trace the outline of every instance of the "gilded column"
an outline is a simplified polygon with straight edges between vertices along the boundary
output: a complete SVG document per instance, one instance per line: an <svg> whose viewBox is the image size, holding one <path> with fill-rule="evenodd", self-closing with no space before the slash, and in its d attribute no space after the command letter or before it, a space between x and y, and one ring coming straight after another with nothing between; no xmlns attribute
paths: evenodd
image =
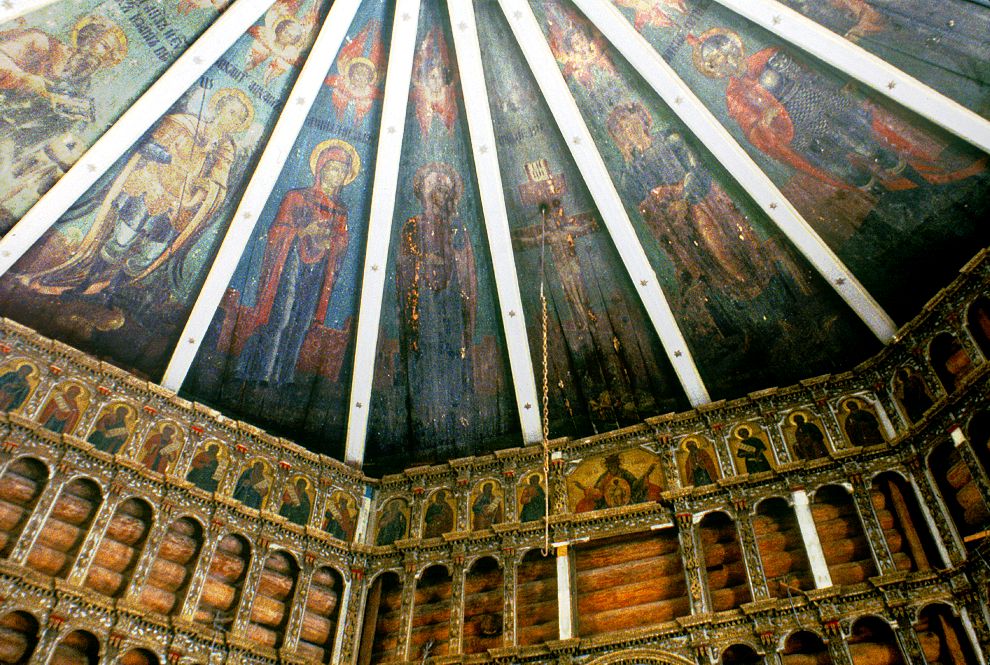
<svg viewBox="0 0 990 665"><path fill-rule="evenodd" d="M685 573L687 577L691 610L692 614L702 614L709 611L707 600L704 593L705 583L703 574L702 555L698 547L692 512L678 510L676 514L678 526L678 535Z"/></svg>
<svg viewBox="0 0 990 665"><path fill-rule="evenodd" d="M270 542L264 538L259 538L249 563L248 569L245 574L241 592L240 604L236 611L235 618L231 631L236 636L244 637L251 616L254 600L264 567L270 553Z"/></svg>
<svg viewBox="0 0 990 665"><path fill-rule="evenodd" d="M515 646L516 638L515 596L517 581L517 569L520 559L514 547L508 544L503 544L503 647Z"/></svg>
<svg viewBox="0 0 990 665"><path fill-rule="evenodd" d="M825 642L833 665L854 665L842 629L841 623L837 620L830 620L823 623Z"/></svg>
<svg viewBox="0 0 990 665"><path fill-rule="evenodd" d="M947 550L950 565L956 566L965 561L967 557L966 550L956 530L949 519L949 513L940 494L935 488L934 480L929 469L919 457L907 461L908 468L914 473L913 484L922 498L921 504L927 508L935 522L940 526L939 531L946 534L941 543Z"/></svg>
<svg viewBox="0 0 990 665"><path fill-rule="evenodd" d="M341 593L341 607L338 617L338 624L335 637L334 658L333 663L353 663L358 656L357 649L363 630L364 612L365 602L367 587L364 567L358 566L352 566L349 578L345 579L343 589Z"/></svg>
<svg viewBox="0 0 990 665"><path fill-rule="evenodd" d="M907 477L919 509L926 524L934 537L934 543L939 553L943 566L953 565L954 557L952 550L955 550L954 534L946 519L945 515L940 511L938 502L929 503L930 499L935 499L925 495L922 489L923 479L919 482L918 476L924 474L919 457L912 457L907 464L909 470Z"/></svg>
<svg viewBox="0 0 990 665"><path fill-rule="evenodd" d="M746 500L742 498L735 498L733 502L736 514L736 524L741 542L744 559L748 574L753 600L758 601L768 599L770 596L761 558L756 540L751 514L748 509Z"/></svg>
<svg viewBox="0 0 990 665"><path fill-rule="evenodd" d="M136 603L142 594L144 587L153 565L157 558L165 537L173 523L173 505L165 503L161 506L150 529L144 544L144 548L138 560L123 600L126 603Z"/></svg>
<svg viewBox="0 0 990 665"><path fill-rule="evenodd" d="M400 608L400 619L396 660L407 660L409 656L411 629L411 622L417 582L416 570L418 563L414 553L407 551L404 566L404 573L402 581L402 590Z"/></svg>
<svg viewBox="0 0 990 665"><path fill-rule="evenodd" d="M63 479L67 477L72 473L73 469L66 464L60 463L57 467L57 473L53 473L37 502L30 517L22 530L18 541L12 550L8 558L11 562L24 565L28 555L33 548L41 531L43 526L47 521L53 509L55 503L66 483Z"/></svg>
<svg viewBox="0 0 990 665"><path fill-rule="evenodd" d="M284 642L281 650L289 654L294 653L298 645L307 603L313 577L317 569L314 556L309 553L305 553L303 563L298 574L296 584L292 594L290 616L286 625Z"/></svg>
<svg viewBox="0 0 990 665"><path fill-rule="evenodd" d="M201 595L217 549L222 539L226 534L225 523L214 520L210 524L204 535L204 540L199 558L191 578L182 609L179 615L181 619L187 622L192 622L198 607Z"/></svg>
<svg viewBox="0 0 990 665"><path fill-rule="evenodd" d="M61 639L63 626L65 618L54 612L48 616L48 620L41 631L37 645L32 655L30 662L37 665L46 665L51 661L54 651Z"/></svg>
<svg viewBox="0 0 990 665"><path fill-rule="evenodd" d="M461 654L463 639L463 612L465 577L466 573L465 566L465 552L462 544L457 544L453 553L451 569L450 628L448 654Z"/></svg>
<svg viewBox="0 0 990 665"><path fill-rule="evenodd" d="M880 576L897 571L894 563L881 525L874 511L870 487L861 473L850 474L850 481L852 485L852 496L865 533L870 544Z"/></svg>
<svg viewBox="0 0 990 665"><path fill-rule="evenodd" d="M111 520L122 500L121 493L122 488L114 483L110 489L100 507L81 546L76 560L67 579L68 583L78 586L82 586L86 580L90 567Z"/></svg>
<svg viewBox="0 0 990 665"><path fill-rule="evenodd" d="M928 661L925 657L920 640L913 624L912 610L905 606L891 608L891 616L897 619L893 626L895 635L908 662L918 665L927 665Z"/></svg>

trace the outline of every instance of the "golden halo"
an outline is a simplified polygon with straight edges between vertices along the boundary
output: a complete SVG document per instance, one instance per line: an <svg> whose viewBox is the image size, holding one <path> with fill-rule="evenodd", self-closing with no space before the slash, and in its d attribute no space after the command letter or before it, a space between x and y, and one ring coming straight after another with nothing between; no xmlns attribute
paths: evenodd
<svg viewBox="0 0 990 665"><path fill-rule="evenodd" d="M101 39L105 40L109 48L105 58L109 67L116 66L126 57L128 50L128 40L126 35L118 25L107 18L96 15L90 15L82 18L73 27L70 37L71 43L74 48L79 48L78 40L79 34L84 28L90 25L99 25L104 31Z"/></svg>
<svg viewBox="0 0 990 665"><path fill-rule="evenodd" d="M357 64L362 64L368 66L372 71L372 78L369 85L374 85L378 79L378 72L377 67L373 61L368 58L359 56L350 60L346 66L346 74L349 78L351 68Z"/></svg>
<svg viewBox="0 0 990 665"><path fill-rule="evenodd" d="M360 172L361 164L361 160L355 148L350 144L345 141L334 138L322 142L317 145L312 152L309 161L310 165L310 169L314 176L318 177L316 170L319 160L320 155L329 148L334 147L339 147L349 154L351 160L350 169L348 174L344 181L344 185L351 184Z"/></svg>
<svg viewBox="0 0 990 665"><path fill-rule="evenodd" d="M254 106L250 98L242 90L234 88L223 88L214 93L208 103L208 107L211 117L215 115L216 110L222 100L229 97L235 97L242 103L247 111L247 114L242 122L231 131L241 132L246 130L251 125L254 115Z"/></svg>
<svg viewBox="0 0 990 665"><path fill-rule="evenodd" d="M718 79L727 77L725 73L715 72L711 71L706 67L702 53L702 48L705 42L713 37L720 36L726 37L737 46L742 57L745 58L745 47L738 33L725 28L712 28L703 33L701 36L691 41L693 48L693 59L696 69L708 78ZM745 68L745 63L740 61L740 69ZM740 71L735 74L741 74L744 72Z"/></svg>

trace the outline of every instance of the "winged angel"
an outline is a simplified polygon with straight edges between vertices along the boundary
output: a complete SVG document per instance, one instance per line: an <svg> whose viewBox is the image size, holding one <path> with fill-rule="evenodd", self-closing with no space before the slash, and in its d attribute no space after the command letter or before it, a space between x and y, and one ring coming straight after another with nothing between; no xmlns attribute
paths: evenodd
<svg viewBox="0 0 990 665"><path fill-rule="evenodd" d="M354 124L359 125L372 108L373 104L381 95L382 70L384 63L384 50L381 38L381 24L376 20L372 20L358 35L341 49L337 59L337 73L328 76L325 82L333 91L332 100L339 120L344 120L349 107L353 107Z"/></svg>
<svg viewBox="0 0 990 665"><path fill-rule="evenodd" d="M658 28L671 27L675 25L674 21L671 17L671 13L686 14L687 10L683 0L613 0L614 4L620 7L631 9L635 12L634 23L636 30L642 30L647 24Z"/></svg>
<svg viewBox="0 0 990 665"><path fill-rule="evenodd" d="M303 4L301 0L279 0L265 13L264 24L252 26L248 31L254 40L246 57L245 71L251 71L268 61L268 66L263 79L266 86L294 66L302 65L302 55L311 45L319 19L319 3L314 3L311 9L301 17L297 16Z"/></svg>

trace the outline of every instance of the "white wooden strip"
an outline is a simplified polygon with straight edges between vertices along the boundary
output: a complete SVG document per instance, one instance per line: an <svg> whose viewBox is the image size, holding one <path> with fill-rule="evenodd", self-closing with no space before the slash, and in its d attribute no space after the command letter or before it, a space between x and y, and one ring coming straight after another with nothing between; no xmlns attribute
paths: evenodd
<svg viewBox="0 0 990 665"><path fill-rule="evenodd" d="M716 0L721 4L907 108L984 151L990 153L990 122L855 44L810 19L774 0ZM926 47L919 43L916 48L922 50Z"/></svg>
<svg viewBox="0 0 990 665"><path fill-rule="evenodd" d="M174 391L181 387L270 195L317 95L360 5L362 0L337 0L332 6L291 91L231 221L230 225L185 326L162 380L162 385Z"/></svg>
<svg viewBox="0 0 990 665"><path fill-rule="evenodd" d="M9 27L3 24L59 1L60 0L0 0L0 27Z"/></svg>
<svg viewBox="0 0 990 665"><path fill-rule="evenodd" d="M503 195L503 187L484 71L473 3L469 0L446 2L453 33L460 80L470 133L475 167L499 301L504 332L522 428L525 443L534 443L542 440L542 429L534 370L522 305L510 231Z"/></svg>
<svg viewBox="0 0 990 665"><path fill-rule="evenodd" d="M120 117L0 241L0 275L4 274L65 212L77 200L197 81L272 4L274 0L236 0Z"/></svg>
<svg viewBox="0 0 990 665"><path fill-rule="evenodd" d="M719 121L643 36L638 33L615 6L595 0L574 0L576 4L609 40L752 198L881 341L888 342L895 336L896 325L876 301Z"/></svg>
<svg viewBox="0 0 990 665"><path fill-rule="evenodd" d="M510 26L581 174L601 214L605 224L665 349L672 365L692 405L697 406L711 401L686 343L662 291L657 278L641 245L611 177L563 77L541 29L528 3L523 0L499 0Z"/></svg>
<svg viewBox="0 0 990 665"><path fill-rule="evenodd" d="M420 0L397 0L396 4L385 87L370 213L367 248L363 277L345 451L345 462L361 467L363 461L374 372L389 249L400 165L402 145L415 50Z"/></svg>

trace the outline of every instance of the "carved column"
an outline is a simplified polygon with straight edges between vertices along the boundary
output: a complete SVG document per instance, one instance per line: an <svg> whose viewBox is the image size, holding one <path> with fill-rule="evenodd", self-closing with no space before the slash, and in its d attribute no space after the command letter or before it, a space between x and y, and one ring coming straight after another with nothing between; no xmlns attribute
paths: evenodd
<svg viewBox="0 0 990 665"><path fill-rule="evenodd" d="M518 521L518 512L517 485L518 481L514 461L506 462L507 467L503 472L504 511L505 521L511 523Z"/></svg>
<svg viewBox="0 0 990 665"><path fill-rule="evenodd" d="M895 572L896 568L889 550L883 530L873 508L870 486L860 473L850 474L850 481L852 485L852 494L856 509L875 558L879 574L883 575Z"/></svg>
<svg viewBox="0 0 990 665"><path fill-rule="evenodd" d="M24 565L28 555L33 548L42 529L49 517L56 501L63 488L67 483L61 480L71 473L71 469L64 465L60 464L56 473L53 473L41 495L36 503L31 516L26 523L17 542L8 558L11 562Z"/></svg>
<svg viewBox="0 0 990 665"><path fill-rule="evenodd" d="M678 511L676 515L678 526L678 534L681 553L688 585L691 610L692 614L702 614L709 611L708 602L704 594L705 584L702 561L702 555L699 549L691 512Z"/></svg>
<svg viewBox="0 0 990 665"><path fill-rule="evenodd" d="M934 499L925 495L920 487L923 482L918 482L918 475L923 473L919 457L913 457L907 464L909 471L907 475L918 506L924 520L934 537L933 539L942 561L942 568L953 564L954 533L947 522L944 513L940 512L938 502L929 503L929 498Z"/></svg>
<svg viewBox="0 0 990 665"><path fill-rule="evenodd" d="M65 619L59 615L53 613L49 617L40 634L38 643L34 651L30 662L40 665L47 665L50 661L54 653L55 649L62 637L62 630Z"/></svg>
<svg viewBox="0 0 990 665"><path fill-rule="evenodd" d="M979 639L979 632L973 619L980 612L970 612L967 605L960 605L958 609L959 617L966 639L968 639L981 665L986 665L986 657L984 654L990 653L987 642ZM986 624L982 624L983 634L986 634ZM977 621L982 622L982 616Z"/></svg>
<svg viewBox="0 0 990 665"><path fill-rule="evenodd" d="M413 498L410 504L410 517L408 531L408 538L414 538L418 539L422 538L423 528L423 518L425 498L425 491L424 487L416 485L413 489Z"/></svg>
<svg viewBox="0 0 990 665"><path fill-rule="evenodd" d="M506 545L503 549L503 647L509 647L514 646L516 641L516 627L515 600L517 580L517 569L520 558L513 547Z"/></svg>
<svg viewBox="0 0 990 665"><path fill-rule="evenodd" d="M457 477L453 495L456 507L454 527L454 531L460 532L471 531L471 526L470 519L471 515L470 506L470 467L457 468ZM455 653L452 649L450 653Z"/></svg>
<svg viewBox="0 0 990 665"><path fill-rule="evenodd" d="M574 621L571 564L569 549L567 545L562 545L556 548L557 593L559 638L562 640L569 639L574 636Z"/></svg>
<svg viewBox="0 0 990 665"><path fill-rule="evenodd" d="M768 599L770 595L756 539L751 515L747 508L746 499L739 498L732 500L736 511L736 524L742 547L742 551L749 579L753 600L756 601Z"/></svg>
<svg viewBox="0 0 990 665"><path fill-rule="evenodd" d="M891 609L891 615L896 618L894 633L908 662L918 665L927 665L928 662L924 655L923 650L912 620L912 611L907 607L902 606Z"/></svg>
<svg viewBox="0 0 990 665"><path fill-rule="evenodd" d="M823 623L826 645L833 665L854 665L846 642L843 635L841 625L838 620L833 620Z"/></svg>
<svg viewBox="0 0 990 665"><path fill-rule="evenodd" d="M298 645L312 580L317 568L314 557L308 553L304 557L303 564L298 574L290 605L290 616L286 625L285 638L282 648L285 653L294 653Z"/></svg>
<svg viewBox="0 0 990 665"><path fill-rule="evenodd" d="M267 539L259 538L255 547L247 570L245 574L241 592L240 604L236 611L235 619L231 631L236 636L245 636L247 627L250 620L254 600L264 567L270 552L270 543Z"/></svg>
<svg viewBox="0 0 990 665"><path fill-rule="evenodd" d="M803 488L794 488L792 492L793 507L814 579L816 588L824 588L832 586L832 582L824 553L810 507L807 494Z"/></svg>
<svg viewBox="0 0 990 665"><path fill-rule="evenodd" d="M407 660L409 656L411 629L411 622L417 582L416 570L417 564L415 555L410 552L406 552L405 569L402 581L402 590L400 608L400 621L398 635L398 644L396 660Z"/></svg>
<svg viewBox="0 0 990 665"><path fill-rule="evenodd" d="M183 621L192 622L198 607L201 595L217 549L222 539L226 535L225 524L221 522L213 521L207 529L204 535L204 540L199 558L191 578L184 602L179 616Z"/></svg>
<svg viewBox="0 0 990 665"><path fill-rule="evenodd" d="M112 665L116 663L126 636L116 631L112 631L101 649L99 654L98 665Z"/></svg>
<svg viewBox="0 0 990 665"><path fill-rule="evenodd" d="M358 655L357 649L363 630L364 611L367 588L364 568L356 566L351 568L351 574L349 579L345 578L341 596L341 608L338 614L338 623L335 637L334 656L333 663L353 663Z"/></svg>
<svg viewBox="0 0 990 665"><path fill-rule="evenodd" d="M935 482L929 468L923 464L920 458L907 461L907 465L914 473L913 484L922 498L921 504L929 509L931 515L940 528L948 537L943 538L941 544L946 547L949 560L949 565L956 566L962 563L967 557L966 549L957 531L950 520L948 511L940 494L936 489Z"/></svg>
<svg viewBox="0 0 990 665"><path fill-rule="evenodd" d="M158 556L163 541L173 523L172 505L163 504L154 521L145 540L143 552L138 560L123 600L127 603L136 603L142 594L144 587L153 565Z"/></svg>
<svg viewBox="0 0 990 665"><path fill-rule="evenodd" d="M450 568L451 576L450 621L448 654L458 654L462 652L463 632L463 616L465 572L465 552L462 544L455 548L452 558L452 564Z"/></svg>
<svg viewBox="0 0 990 665"><path fill-rule="evenodd" d="M101 505L81 546L76 560L67 579L68 583L78 586L82 586L86 579L93 560L110 522L118 507L122 503L120 486L113 485Z"/></svg>

